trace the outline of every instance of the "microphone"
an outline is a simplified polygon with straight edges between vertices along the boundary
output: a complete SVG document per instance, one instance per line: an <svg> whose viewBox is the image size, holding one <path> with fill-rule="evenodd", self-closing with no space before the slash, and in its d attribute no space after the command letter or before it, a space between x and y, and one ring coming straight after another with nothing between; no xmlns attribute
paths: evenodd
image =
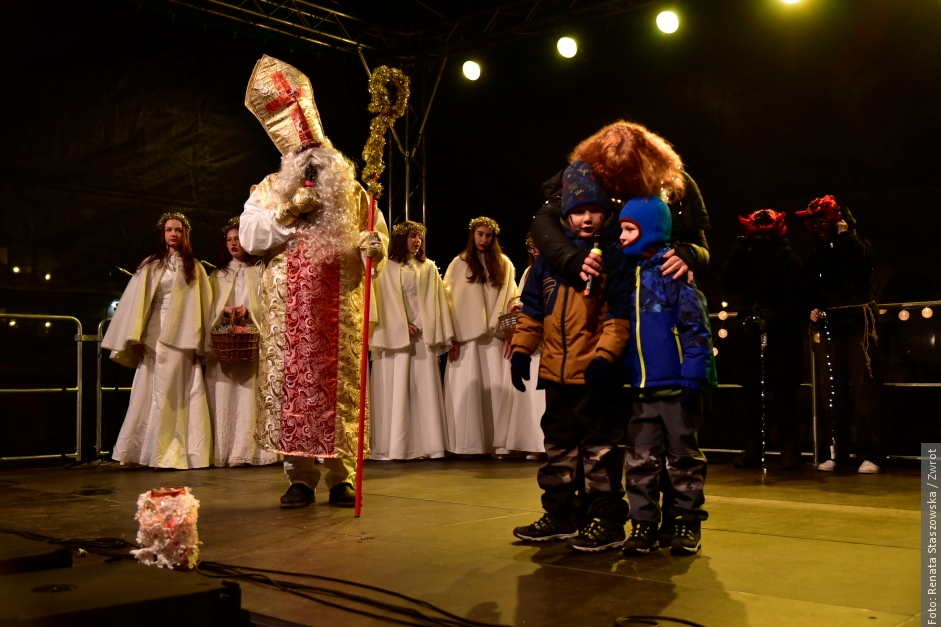
<svg viewBox="0 0 941 627"><path fill-rule="evenodd" d="M600 247L601 243L601 232L596 232L593 237L591 253L602 256L603 252ZM583 294L586 297L590 296L593 288L595 276L589 274L588 277Z"/></svg>

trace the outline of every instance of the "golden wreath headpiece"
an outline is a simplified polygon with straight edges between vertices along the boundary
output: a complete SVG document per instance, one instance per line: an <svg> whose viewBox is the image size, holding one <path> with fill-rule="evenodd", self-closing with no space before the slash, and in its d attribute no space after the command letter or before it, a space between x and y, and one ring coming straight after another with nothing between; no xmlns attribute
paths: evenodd
<svg viewBox="0 0 941 627"><path fill-rule="evenodd" d="M491 229L494 235L499 235L500 231L500 228L497 222L491 218L482 216L473 219L469 222L468 229L472 230L479 226L485 226Z"/></svg>
<svg viewBox="0 0 941 627"><path fill-rule="evenodd" d="M395 224L392 232L393 236L407 235L410 231L416 231L423 240L425 238L426 228L422 223L406 220L405 221Z"/></svg>
<svg viewBox="0 0 941 627"><path fill-rule="evenodd" d="M177 212L168 212L161 215L156 224L157 230L163 230L165 225L168 220L175 220L180 221L187 232L191 232L192 228L190 223L187 217L181 213Z"/></svg>
<svg viewBox="0 0 941 627"><path fill-rule="evenodd" d="M245 104L261 123L282 155L306 147L332 146L324 134L320 116L315 104L310 80L296 68L275 58L264 55L255 65L246 91Z"/></svg>
<svg viewBox="0 0 941 627"><path fill-rule="evenodd" d="M222 229L223 237L227 236L228 232L233 229L238 229L240 225L240 216L236 216L229 219Z"/></svg>

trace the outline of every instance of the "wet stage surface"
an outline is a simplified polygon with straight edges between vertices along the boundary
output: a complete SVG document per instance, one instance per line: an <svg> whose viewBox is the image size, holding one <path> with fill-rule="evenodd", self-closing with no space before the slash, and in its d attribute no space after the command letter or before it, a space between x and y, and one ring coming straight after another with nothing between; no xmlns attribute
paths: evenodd
<svg viewBox="0 0 941 627"><path fill-rule="evenodd" d="M539 461L481 459L405 462L366 462L362 517L354 518L353 510L329 507L325 488L317 491L317 503L308 508L281 510L277 503L287 484L280 466L169 471L124 467L108 462L70 469L3 466L0 475L2 527L54 537L117 537L133 542L137 533L136 500L141 493L160 486L188 485L200 503L198 526L202 559L233 565L324 575L392 590L433 604L458 616L494 624L549 626L612 626L619 617L634 615L676 617L711 627L817 625L886 627L920 625L920 479L917 465L898 461L880 475L817 472L808 463L803 471L784 473L772 463L766 478L758 470L737 470L729 463L712 463L705 488L710 519L703 524L703 550L693 557L675 557L665 550L642 558L626 558L618 551L576 554L557 543L530 546L514 539L511 529L534 521L541 514L535 476ZM392 624L242 581L242 607L258 625L372 626ZM75 558L75 569L99 559ZM202 577L195 573L179 573L179 577Z"/></svg>

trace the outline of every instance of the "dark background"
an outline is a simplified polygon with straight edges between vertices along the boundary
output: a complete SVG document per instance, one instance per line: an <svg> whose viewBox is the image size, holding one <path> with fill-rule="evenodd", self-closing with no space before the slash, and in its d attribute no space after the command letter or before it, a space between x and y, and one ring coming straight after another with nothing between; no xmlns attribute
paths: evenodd
<svg viewBox="0 0 941 627"><path fill-rule="evenodd" d="M501 243L521 273L525 265L524 235L542 200L539 184L564 166L575 143L620 117L642 123L672 142L700 187L712 220L710 270L697 277L716 312L723 297L713 280L740 229L735 216L765 207L786 211L793 246L804 256L811 242L792 213L820 195L831 194L852 210L875 249L877 298L882 303L941 298L935 251L939 226L941 71L941 1L919 0L806 0L792 7L777 0L678 1L674 6L681 18L680 31L667 37L653 26L658 7L497 47L475 47L468 37L467 54L450 57L426 127L428 253L443 268L464 246L469 218L487 214L502 223ZM185 212L193 222L196 256L216 262L223 223L240 212L251 186L279 167L279 153L242 102L251 69L262 53L277 56L309 75L328 137L359 165L369 126L367 77L357 56L264 37L245 27L176 9L171 4L93 0L86 2L21 3L6 7L0 34L6 64L0 180L3 193L0 236L0 312L75 315L92 334L127 281L116 265L131 270L153 249L157 216L170 209ZM8 349L0 370L4 386L71 377L75 345L62 349L38 323L0 330L0 340ZM895 360L913 364L898 376L938 382L937 326L912 312L920 327L894 333ZM405 65L414 82L409 134L399 122L399 133L413 138L437 72L437 62ZM404 205L401 156L391 160L395 183L379 205L400 220ZM398 20L404 29L420 6L402 0L385 4L384 20ZM411 217L421 216L420 153L412 167ZM555 40L565 33L578 39L580 53L569 61L556 54ZM465 81L459 70L466 57L482 63L484 75L476 82ZM365 13L369 3L349 2ZM25 365L39 358L35 372Z"/></svg>

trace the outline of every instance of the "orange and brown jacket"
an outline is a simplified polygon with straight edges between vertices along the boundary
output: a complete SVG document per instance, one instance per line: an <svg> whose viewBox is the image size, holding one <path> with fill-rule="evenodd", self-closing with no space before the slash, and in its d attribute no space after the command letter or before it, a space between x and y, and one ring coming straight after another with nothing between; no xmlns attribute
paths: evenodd
<svg viewBox="0 0 941 627"><path fill-rule="evenodd" d="M594 358L601 357L612 363L619 363L630 334L629 316L632 286L628 267L616 240L605 245L602 257L603 274L596 279L590 296L584 296L584 284L571 285L540 256L534 263L521 296L522 308L512 340L512 350L530 355L543 343L538 376L542 379L563 384L584 384L584 370ZM592 246L588 240L574 239L575 243L586 251Z"/></svg>

